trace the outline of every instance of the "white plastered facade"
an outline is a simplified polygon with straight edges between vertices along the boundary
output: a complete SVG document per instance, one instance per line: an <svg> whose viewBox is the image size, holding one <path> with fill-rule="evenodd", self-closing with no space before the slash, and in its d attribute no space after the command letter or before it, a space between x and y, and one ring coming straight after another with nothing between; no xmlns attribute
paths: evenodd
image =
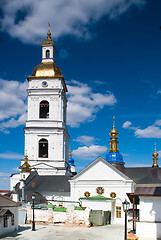
<svg viewBox="0 0 161 240"><path fill-rule="evenodd" d="M134 188L134 182L121 172L114 167L109 163L101 157L99 157L88 166L85 168L79 173L71 180L70 179L71 193L71 199L76 201L80 198L85 197L84 194L85 192L89 192L91 197L96 196L98 195L97 191L97 187L101 187L104 189L104 193L101 195L108 198L112 197L109 195L113 192L116 193L115 202L115 209L112 205L110 206L114 209L109 209L109 204L107 204L107 209L105 210L115 210L113 220L119 222L123 222L124 220L124 215L122 207L122 203L126 198L127 200L127 194L125 193L132 192L133 192ZM121 217L117 218L116 213L116 207L121 207ZM104 205L104 209L106 208Z"/></svg>
<svg viewBox="0 0 161 240"><path fill-rule="evenodd" d="M59 78L53 77L44 77L40 76L35 78L31 76L28 80L29 82L29 86L27 91L28 95L28 115L26 123L25 132L25 152L27 152L30 166L34 169L41 175L53 175L57 174L60 175L69 174L70 172L68 164L68 154L69 136L68 131L66 125L66 110L67 106L66 91L66 86L63 77ZM54 46L46 46L42 48L42 62L54 62ZM40 156L39 151L39 142L42 138L48 141L48 156L44 157ZM40 118L40 104L43 100L49 103L49 113L47 118ZM46 50L50 50L50 59L45 59L45 54ZM43 82L46 82L46 86L43 85Z"/></svg>
<svg viewBox="0 0 161 240"><path fill-rule="evenodd" d="M144 240L154 240L161 239L161 210L160 206L161 200L161 196L139 196L140 202L139 206L140 208L140 221L138 222L136 222L136 233L139 237L139 239Z"/></svg>

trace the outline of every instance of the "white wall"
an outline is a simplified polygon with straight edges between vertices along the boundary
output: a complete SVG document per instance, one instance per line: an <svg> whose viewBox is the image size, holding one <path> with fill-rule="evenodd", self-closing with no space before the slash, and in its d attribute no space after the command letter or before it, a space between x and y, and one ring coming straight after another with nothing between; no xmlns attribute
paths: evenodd
<svg viewBox="0 0 161 240"><path fill-rule="evenodd" d="M96 200L92 199L94 200L90 199L92 200L88 199L81 199L82 205L82 207L87 207L93 210L99 210L108 211L112 211L112 202L114 201L108 200Z"/></svg>
<svg viewBox="0 0 161 240"><path fill-rule="evenodd" d="M154 240L161 239L161 223L140 222L136 222L136 234L139 238L139 240Z"/></svg>
<svg viewBox="0 0 161 240"><path fill-rule="evenodd" d="M145 197L141 196L139 197L140 199L140 221L161 221L161 197Z"/></svg>
<svg viewBox="0 0 161 240"><path fill-rule="evenodd" d="M116 202L115 206L121 207L121 218L116 218L116 215L115 208L113 214L114 221L121 222L119 221L124 222L124 214L122 208L122 203L126 198L127 200L127 193L133 192L133 181L128 178L123 174L116 169L104 160L103 162L102 160L98 161L96 159L96 163L92 164L91 167L90 167L81 174L77 176L72 180L70 180L71 192L71 199L76 201L81 197L85 197L84 194L85 192L89 192L91 196L95 196L99 194L96 191L97 187L103 187L104 189L104 193L102 194L105 198L106 197L110 198L110 193L115 191L116 195Z"/></svg>
<svg viewBox="0 0 161 240"><path fill-rule="evenodd" d="M140 207L140 222L137 222L136 225L136 233L140 240L153 240L161 238L161 198L160 196L156 197L152 196L145 197L143 196L139 196L140 200L140 204L139 209Z"/></svg>
<svg viewBox="0 0 161 240"><path fill-rule="evenodd" d="M15 186L20 180L20 176L21 178L20 173L18 173L11 176L13 177L10 177L10 189L12 192L13 188L14 186L15 188Z"/></svg>
<svg viewBox="0 0 161 240"><path fill-rule="evenodd" d="M11 208L5 207L8 209L14 214L14 224L15 225L11 226L11 217L8 218L8 226L4 228L3 216L1 219L0 217L0 235L7 234L5 233L14 232L12 231L18 230L18 207L9 207Z"/></svg>

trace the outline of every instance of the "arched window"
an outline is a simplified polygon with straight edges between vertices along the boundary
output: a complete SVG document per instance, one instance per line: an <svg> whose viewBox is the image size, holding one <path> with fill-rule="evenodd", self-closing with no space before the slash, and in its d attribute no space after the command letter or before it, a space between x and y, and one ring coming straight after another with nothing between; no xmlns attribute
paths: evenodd
<svg viewBox="0 0 161 240"><path fill-rule="evenodd" d="M40 139L39 142L39 157L42 158L48 158L48 140L44 139Z"/></svg>
<svg viewBox="0 0 161 240"><path fill-rule="evenodd" d="M46 58L50 58L50 51L48 50L46 50Z"/></svg>
<svg viewBox="0 0 161 240"><path fill-rule="evenodd" d="M41 101L40 104L40 108L39 117L42 118L49 118L49 102L47 101Z"/></svg>

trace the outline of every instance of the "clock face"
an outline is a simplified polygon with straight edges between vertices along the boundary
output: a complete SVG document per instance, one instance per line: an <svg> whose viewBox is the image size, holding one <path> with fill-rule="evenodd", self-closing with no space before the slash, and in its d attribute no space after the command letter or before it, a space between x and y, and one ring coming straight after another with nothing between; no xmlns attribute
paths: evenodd
<svg viewBox="0 0 161 240"><path fill-rule="evenodd" d="M43 81L42 83L42 87L47 87L48 86L48 82L47 81Z"/></svg>
<svg viewBox="0 0 161 240"><path fill-rule="evenodd" d="M104 192L104 188L102 187L97 187L96 192L97 194L102 195Z"/></svg>

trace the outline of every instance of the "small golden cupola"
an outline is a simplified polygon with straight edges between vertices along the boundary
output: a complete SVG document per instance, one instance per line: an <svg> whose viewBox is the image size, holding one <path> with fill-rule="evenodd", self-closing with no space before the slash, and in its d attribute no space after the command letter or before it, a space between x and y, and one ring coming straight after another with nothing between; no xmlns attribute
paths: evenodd
<svg viewBox="0 0 161 240"><path fill-rule="evenodd" d="M112 152L118 152L119 154L118 147L118 143L119 143L117 139L119 138L115 137L118 135L118 132L115 128L115 117L113 117L113 128L110 132L109 134L113 137L111 137L109 142L110 144L110 148L109 153Z"/></svg>
<svg viewBox="0 0 161 240"><path fill-rule="evenodd" d="M21 173L30 173L31 171L31 167L28 162L28 156L29 155L25 154L24 160L24 164L21 166Z"/></svg>
<svg viewBox="0 0 161 240"><path fill-rule="evenodd" d="M119 166L117 165L122 165L123 167L124 163L123 158L121 154L119 153L118 148L118 142L119 144L118 140L117 135L118 137L118 132L115 128L115 117L113 117L113 128L109 133L111 136L109 143L110 143L110 151L109 149L108 153L105 158L108 162L114 165Z"/></svg>
<svg viewBox="0 0 161 240"><path fill-rule="evenodd" d="M41 46L43 47L48 46L54 46L54 50L56 51L54 44L51 38L50 25L50 23L48 23L48 30L47 35L47 39L45 39Z"/></svg>
<svg viewBox="0 0 161 240"><path fill-rule="evenodd" d="M153 154L152 153L153 159L153 163L152 167L158 167L158 158L157 158L159 155L156 150L156 142L155 145L155 150Z"/></svg>

